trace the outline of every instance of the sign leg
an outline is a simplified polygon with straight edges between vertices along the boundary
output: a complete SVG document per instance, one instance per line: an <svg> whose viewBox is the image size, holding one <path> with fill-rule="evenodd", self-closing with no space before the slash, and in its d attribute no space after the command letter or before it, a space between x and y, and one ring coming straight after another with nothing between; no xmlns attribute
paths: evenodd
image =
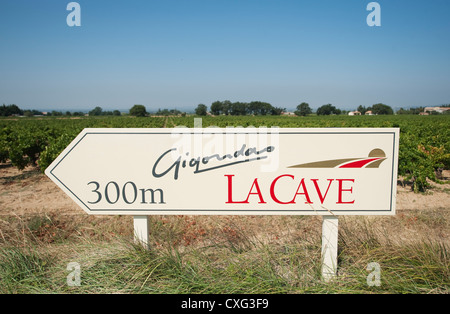
<svg viewBox="0 0 450 314"><path fill-rule="evenodd" d="M135 216L133 217L134 223L134 235L135 243L140 244L145 248L148 249L149 241L149 227L148 216Z"/></svg>
<svg viewBox="0 0 450 314"><path fill-rule="evenodd" d="M336 277L337 273L337 269L338 241L338 216L323 216L322 235L322 276L323 280L328 281Z"/></svg>

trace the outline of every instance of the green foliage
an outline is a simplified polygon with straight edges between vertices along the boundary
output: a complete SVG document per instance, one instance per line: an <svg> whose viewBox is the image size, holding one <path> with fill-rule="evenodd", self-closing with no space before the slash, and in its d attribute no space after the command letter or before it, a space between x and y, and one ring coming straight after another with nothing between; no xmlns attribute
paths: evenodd
<svg viewBox="0 0 450 314"><path fill-rule="evenodd" d="M356 219L341 219L339 235L339 260L338 277L329 283L321 279L321 239L319 231L314 232L305 226L320 226L320 220L313 216L289 218L292 224L277 222L284 234L283 239L271 239L279 230L265 230L265 226L276 222L271 218L260 220L263 225L256 229L247 228L248 219L242 220L241 225L218 219L208 221L209 228L204 239L195 241L195 245L186 244L184 239L192 224L185 224L182 217L155 217L150 218L150 249L146 250L122 237L113 240L104 234L101 242L83 237L81 241L67 241L57 245L35 245L22 241L5 243L0 250L0 293L93 293L226 294L272 294L327 293L378 293L449 294L449 247L445 239L422 239L423 234L406 241L392 241L392 235L384 228L398 227L400 218L384 221L360 217ZM74 255L81 268L81 286L71 288L66 284L69 271L65 266L74 261ZM371 271L366 266L375 261L379 263L381 271L380 286L369 286L367 281ZM30 230L40 230L50 223L46 217L39 217L28 223Z"/></svg>
<svg viewBox="0 0 450 314"><path fill-rule="evenodd" d="M428 119L431 117L417 117L422 118L414 124L405 125L403 129L400 138L399 167L399 175L404 176L406 180L412 180L412 187L415 192L425 192L430 186L429 180L439 182L436 173L443 169L450 169L450 146L449 142L450 134L447 119ZM409 119L405 119L405 121L412 120L413 116Z"/></svg>
<svg viewBox="0 0 450 314"><path fill-rule="evenodd" d="M43 171L84 128L125 128L129 127L140 128L146 127L151 128L160 128L164 126L164 118L142 118L130 119L126 117L117 117L110 116L104 117L69 119L65 118L59 119L48 117L41 119L36 119L32 118L19 121L0 119L0 162L5 162L9 160L13 165L19 169L23 169L28 166L38 164Z"/></svg>
<svg viewBox="0 0 450 314"><path fill-rule="evenodd" d="M224 107L222 103L223 102L218 101L211 103L211 113L214 115L220 115L223 111Z"/></svg>
<svg viewBox="0 0 450 314"><path fill-rule="evenodd" d="M7 140L6 136L1 136L0 134L0 163L4 163L8 160L9 156L9 149L8 151L9 144Z"/></svg>
<svg viewBox="0 0 450 314"><path fill-rule="evenodd" d="M51 258L47 255L39 253L36 249L29 247L24 248L20 247L10 247L0 249L0 281L3 285L0 289L1 293L20 293L23 291L31 291L34 289L41 289L45 284L46 280L45 276L49 268L52 264Z"/></svg>
<svg viewBox="0 0 450 314"><path fill-rule="evenodd" d="M341 112L341 110L330 104L326 104L328 105L324 105L318 108L316 112L318 116L323 115L339 115Z"/></svg>
<svg viewBox="0 0 450 314"><path fill-rule="evenodd" d="M430 187L430 181L439 182L439 173L444 169L450 169L450 132L448 115L425 116L399 115L395 116L389 115L351 117L345 116L310 116L306 118L297 118L265 115L249 116L229 116L222 115L215 117L203 116L203 127L213 126L224 127L230 126L255 127L264 126L269 127L276 126L284 128L297 127L311 128L316 127L332 128L337 127L397 127L401 128L398 174L412 183L412 188L417 192L424 191ZM42 119L31 118L18 121L0 119L0 162L10 161L15 166L20 169L37 163L43 172L50 164L70 143L84 128L160 128L165 126L166 117L141 118L115 117L104 117L69 119L58 119L49 117ZM168 125L194 127L194 119L186 116L176 117L171 116ZM229 112L234 110L231 105ZM221 103L229 106L226 102Z"/></svg>
<svg viewBox="0 0 450 314"><path fill-rule="evenodd" d="M21 110L18 106L14 104L6 106L4 103L1 107L0 105L0 116L8 116L17 115L21 115L23 114L23 110Z"/></svg>
<svg viewBox="0 0 450 314"><path fill-rule="evenodd" d="M102 108L97 106L97 107L94 108L94 109L89 112L89 116L98 116L102 115L103 110Z"/></svg>
<svg viewBox="0 0 450 314"><path fill-rule="evenodd" d="M73 140L76 136L76 134L72 135L65 133L59 137L50 141L49 145L45 147L40 156L39 165L41 170L44 171L61 153Z"/></svg>
<svg viewBox="0 0 450 314"><path fill-rule="evenodd" d="M141 105L134 105L130 110L130 115L140 117L144 117L148 114L147 113L145 106Z"/></svg>
<svg viewBox="0 0 450 314"><path fill-rule="evenodd" d="M395 113L400 114L408 114L417 115L424 112L425 107L419 107L415 108L413 108L407 109L401 108Z"/></svg>
<svg viewBox="0 0 450 314"><path fill-rule="evenodd" d="M374 104L373 106L368 108L368 110L371 110L373 114L378 115L391 115L394 113L392 108L390 106L380 103L378 104Z"/></svg>
<svg viewBox="0 0 450 314"><path fill-rule="evenodd" d="M158 110L155 114L158 116L174 116L181 115L184 113L179 110L175 109L158 109ZM185 116L185 113L184 114Z"/></svg>
<svg viewBox="0 0 450 314"><path fill-rule="evenodd" d="M8 158L14 166L21 170L30 165L36 165L36 162L39 158L40 152L44 149L47 144L47 139L44 133L40 132L40 130L33 128L26 128L20 127L16 129L4 128L0 137L0 161L4 162Z"/></svg>
<svg viewBox="0 0 450 314"><path fill-rule="evenodd" d="M234 116L257 115L263 115L261 116L270 115L281 115L287 108L275 107L269 103L260 101L253 101L249 103L243 102L232 102L227 100L225 101L216 101L211 104L211 113L214 115L230 115Z"/></svg>
<svg viewBox="0 0 450 314"><path fill-rule="evenodd" d="M389 115L351 117L334 115L326 116L310 116L306 119L277 116L252 117L244 116L223 116L216 117L203 117L203 127L216 126L220 127L235 126L264 126L269 127L276 126L284 128L295 127L313 128L318 127L332 128L337 127L375 127L379 128L388 127L399 127L401 131L398 175L411 182L413 191L419 192L426 191L430 186L430 181L440 182L436 174L445 169L450 169L450 139L449 117L445 115L430 116L406 115L397 116ZM193 128L193 119L185 118L178 118L173 120L176 125L184 125Z"/></svg>
<svg viewBox="0 0 450 314"><path fill-rule="evenodd" d="M294 113L298 116L306 116L312 113L312 109L310 107L308 103L303 102L297 106L297 110Z"/></svg>
<svg viewBox="0 0 450 314"><path fill-rule="evenodd" d="M371 109L367 109L365 106L360 105L359 107L358 105L357 111L359 111L362 115L366 115L364 114L369 110Z"/></svg>
<svg viewBox="0 0 450 314"><path fill-rule="evenodd" d="M271 104L265 102L257 101L253 101L248 104L247 103L247 108L246 112L249 114L258 115L266 115L271 114L273 110L275 110Z"/></svg>
<svg viewBox="0 0 450 314"><path fill-rule="evenodd" d="M207 106L203 104L199 104L195 110L196 115L202 116L206 116L207 114Z"/></svg>

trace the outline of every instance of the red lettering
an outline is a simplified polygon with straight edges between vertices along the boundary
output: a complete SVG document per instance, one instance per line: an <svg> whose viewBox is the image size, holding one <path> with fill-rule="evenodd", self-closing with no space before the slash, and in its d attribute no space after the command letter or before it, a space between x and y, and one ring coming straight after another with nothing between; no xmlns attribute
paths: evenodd
<svg viewBox="0 0 450 314"><path fill-rule="evenodd" d="M294 198L291 203L295 203L295 198L296 200L297 195L305 195L306 199L305 205L306 204L313 204L310 199L308 192L305 185L305 179L303 178L299 185L295 195ZM303 193L299 193L300 187L304 188L303 189Z"/></svg>
<svg viewBox="0 0 450 314"><path fill-rule="evenodd" d="M234 175L226 175L224 176L228 178L228 202L225 203L228 204L243 204L248 203L248 198L247 201L235 202L233 201L232 194L232 177L233 179Z"/></svg>
<svg viewBox="0 0 450 314"><path fill-rule="evenodd" d="M258 179L256 178L253 183L249 192L246 200L244 201L233 201L232 192L232 179L235 175L226 175L224 176L228 178L228 200L225 204L247 204L249 203L249 199L251 195L258 195L260 201L259 202L260 204L264 204L266 203L264 200L259 186ZM252 192L254 188L256 188L256 192Z"/></svg>
<svg viewBox="0 0 450 314"><path fill-rule="evenodd" d="M328 192L331 185L334 180L335 179L327 179L329 182L329 184L324 196L323 196L317 183L318 179L311 179L311 181L313 181L318 195L321 202L321 204L323 204L327 195Z"/></svg>
<svg viewBox="0 0 450 314"><path fill-rule="evenodd" d="M336 180L338 183L338 194L337 196L338 200L336 204L354 204L356 200L348 200L349 196L344 201L344 192L352 194L353 192L353 185L344 187L345 182L355 183L355 179L327 179L328 183L327 190L323 193L319 185L319 179L310 179L313 183L321 204L324 204L332 184ZM276 194L276 186L280 179L287 177L295 181L294 175L285 174L280 176L279 176L273 180L270 186L270 195L273 201L276 203L284 205L292 204L296 204L296 199L299 195L303 195L305 200L305 204L313 204L309 195L304 177L299 184L292 200L288 202L280 200ZM225 204L249 204L249 199L253 194L259 198L259 204L266 204L257 178L255 178L245 201L233 201L233 177L236 175L224 175L227 177L228 185L228 200Z"/></svg>
<svg viewBox="0 0 450 314"><path fill-rule="evenodd" d="M275 185L279 179L280 179L283 177L289 177L293 179L294 179L294 176L290 175L282 175L278 177L272 182L270 189L270 193L272 198L276 203L283 204L295 204L295 199L289 202L283 202L278 199L275 194Z"/></svg>
<svg viewBox="0 0 450 314"><path fill-rule="evenodd" d="M258 182L258 181L257 177L254 181L252 186L249 192L247 199L246 198L246 203L250 203L248 201L250 197L250 195L258 195L260 200L259 203L260 204L264 204L266 203L263 198ZM255 187L257 191L256 193L252 193L252 191L254 187Z"/></svg>
<svg viewBox="0 0 450 314"><path fill-rule="evenodd" d="M349 189L343 189L343 183L344 181L353 182L354 184L355 180L353 179L335 179L339 182L338 195L338 202L335 204L354 204L355 202L355 200L347 202L345 202L341 199L343 199L343 192L348 192L352 193L353 191L353 187Z"/></svg>

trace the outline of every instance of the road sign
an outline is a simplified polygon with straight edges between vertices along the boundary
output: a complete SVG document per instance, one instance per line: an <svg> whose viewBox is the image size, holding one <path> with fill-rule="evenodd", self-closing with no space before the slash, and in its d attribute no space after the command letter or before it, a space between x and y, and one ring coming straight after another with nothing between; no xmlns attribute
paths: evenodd
<svg viewBox="0 0 450 314"><path fill-rule="evenodd" d="M399 138L399 129L336 129L220 128L177 128L172 129L85 129L79 135L46 170L46 174L82 208L89 214L124 215L134 215L134 230L136 241L147 247L149 232L148 215L166 214L207 215L323 215L322 238L322 275L325 280L333 279L337 272L338 215L395 215Z"/></svg>
<svg viewBox="0 0 450 314"><path fill-rule="evenodd" d="M226 128L209 128L201 129L175 128L171 129L85 129L79 135L46 170L46 174L82 208L89 214L124 215L144 216L161 214L216 215L395 215L399 130L387 128L330 129Z"/></svg>

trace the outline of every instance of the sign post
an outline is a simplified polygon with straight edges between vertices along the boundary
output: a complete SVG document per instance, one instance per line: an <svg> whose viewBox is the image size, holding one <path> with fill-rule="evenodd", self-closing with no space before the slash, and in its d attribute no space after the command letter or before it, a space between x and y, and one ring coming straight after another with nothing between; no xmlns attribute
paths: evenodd
<svg viewBox="0 0 450 314"><path fill-rule="evenodd" d="M145 248L148 248L149 244L149 225L148 216L135 216L133 217L134 225L134 231L135 243L141 245Z"/></svg>
<svg viewBox="0 0 450 314"><path fill-rule="evenodd" d="M134 217L134 232L138 242L148 246L148 215L323 215L323 274L325 279L333 276L337 269L337 247L338 215L395 215L397 169L398 159L399 129L383 128L322 128L316 129L286 128L248 128L98 129L85 129L77 137L46 170L46 174L82 208L90 215L130 215Z"/></svg>
<svg viewBox="0 0 450 314"><path fill-rule="evenodd" d="M322 277L326 282L333 278L337 275L338 257L338 216L323 216L322 231Z"/></svg>

